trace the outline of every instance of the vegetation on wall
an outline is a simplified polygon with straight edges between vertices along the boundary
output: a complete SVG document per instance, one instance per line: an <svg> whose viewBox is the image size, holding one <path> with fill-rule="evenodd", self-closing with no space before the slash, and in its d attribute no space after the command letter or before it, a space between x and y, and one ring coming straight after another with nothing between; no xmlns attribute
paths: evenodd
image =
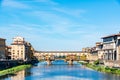
<svg viewBox="0 0 120 80"><path fill-rule="evenodd" d="M24 69L29 68L32 66L30 65L22 65L18 66L4 70L1 70L0 72L0 76L7 75L8 74L12 74L19 71Z"/></svg>
<svg viewBox="0 0 120 80"><path fill-rule="evenodd" d="M96 60L93 64L87 63L82 63L81 61L81 64L86 66L87 67L93 69L97 71L108 73L116 74L120 75L120 69L116 68L112 68L100 65L98 65L99 63L98 59L97 62Z"/></svg>

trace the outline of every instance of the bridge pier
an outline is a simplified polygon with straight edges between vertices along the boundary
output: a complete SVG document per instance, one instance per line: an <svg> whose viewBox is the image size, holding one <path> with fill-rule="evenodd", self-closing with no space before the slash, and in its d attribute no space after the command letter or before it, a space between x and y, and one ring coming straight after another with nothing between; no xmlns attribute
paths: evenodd
<svg viewBox="0 0 120 80"><path fill-rule="evenodd" d="M69 60L68 63L69 65L73 65L73 60Z"/></svg>
<svg viewBox="0 0 120 80"><path fill-rule="evenodd" d="M47 60L46 63L47 61L47 65L51 65L51 63L52 65L51 60Z"/></svg>

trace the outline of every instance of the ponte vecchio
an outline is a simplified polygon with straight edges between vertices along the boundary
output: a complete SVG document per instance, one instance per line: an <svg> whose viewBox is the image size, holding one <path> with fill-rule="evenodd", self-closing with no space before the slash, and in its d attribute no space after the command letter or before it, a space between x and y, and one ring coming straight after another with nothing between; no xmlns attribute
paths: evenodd
<svg viewBox="0 0 120 80"><path fill-rule="evenodd" d="M73 64L73 61L75 61L79 60L80 56L84 54L85 54L85 52L79 51L37 51L36 50L35 55L39 60L44 60L48 63L47 64L51 65L49 64L53 64L51 62L55 60L60 60L58 59L62 60L61 59L67 62L69 63L67 64L71 64L69 65ZM88 54L87 52L86 54Z"/></svg>

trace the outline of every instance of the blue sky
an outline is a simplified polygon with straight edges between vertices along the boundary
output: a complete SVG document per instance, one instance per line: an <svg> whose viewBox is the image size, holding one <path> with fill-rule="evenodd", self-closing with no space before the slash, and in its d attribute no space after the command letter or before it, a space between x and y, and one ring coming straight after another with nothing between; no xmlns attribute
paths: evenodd
<svg viewBox="0 0 120 80"><path fill-rule="evenodd" d="M8 46L12 42L12 38L16 36L20 36L24 37L27 41L31 42L31 43L36 50L80 50L84 47L89 47L94 46L96 41L97 42L102 41L101 37L111 34L118 33L120 30L120 0L0 0L0 37L3 38L7 39L6 42Z"/></svg>

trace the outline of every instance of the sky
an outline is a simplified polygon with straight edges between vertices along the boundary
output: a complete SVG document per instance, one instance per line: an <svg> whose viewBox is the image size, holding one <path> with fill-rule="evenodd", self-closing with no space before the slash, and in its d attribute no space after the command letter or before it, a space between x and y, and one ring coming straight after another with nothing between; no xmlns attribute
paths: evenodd
<svg viewBox="0 0 120 80"><path fill-rule="evenodd" d="M95 46L95 43L98 42L102 41L101 37L112 34L115 34L120 32L120 0L0 0L0 37L6 39L6 44L9 45L12 43L12 39L17 36L21 36L25 38L25 40L31 43L35 49L35 50L42 51L52 51L56 50L71 51L81 51L82 48L87 47L91 47Z"/></svg>

